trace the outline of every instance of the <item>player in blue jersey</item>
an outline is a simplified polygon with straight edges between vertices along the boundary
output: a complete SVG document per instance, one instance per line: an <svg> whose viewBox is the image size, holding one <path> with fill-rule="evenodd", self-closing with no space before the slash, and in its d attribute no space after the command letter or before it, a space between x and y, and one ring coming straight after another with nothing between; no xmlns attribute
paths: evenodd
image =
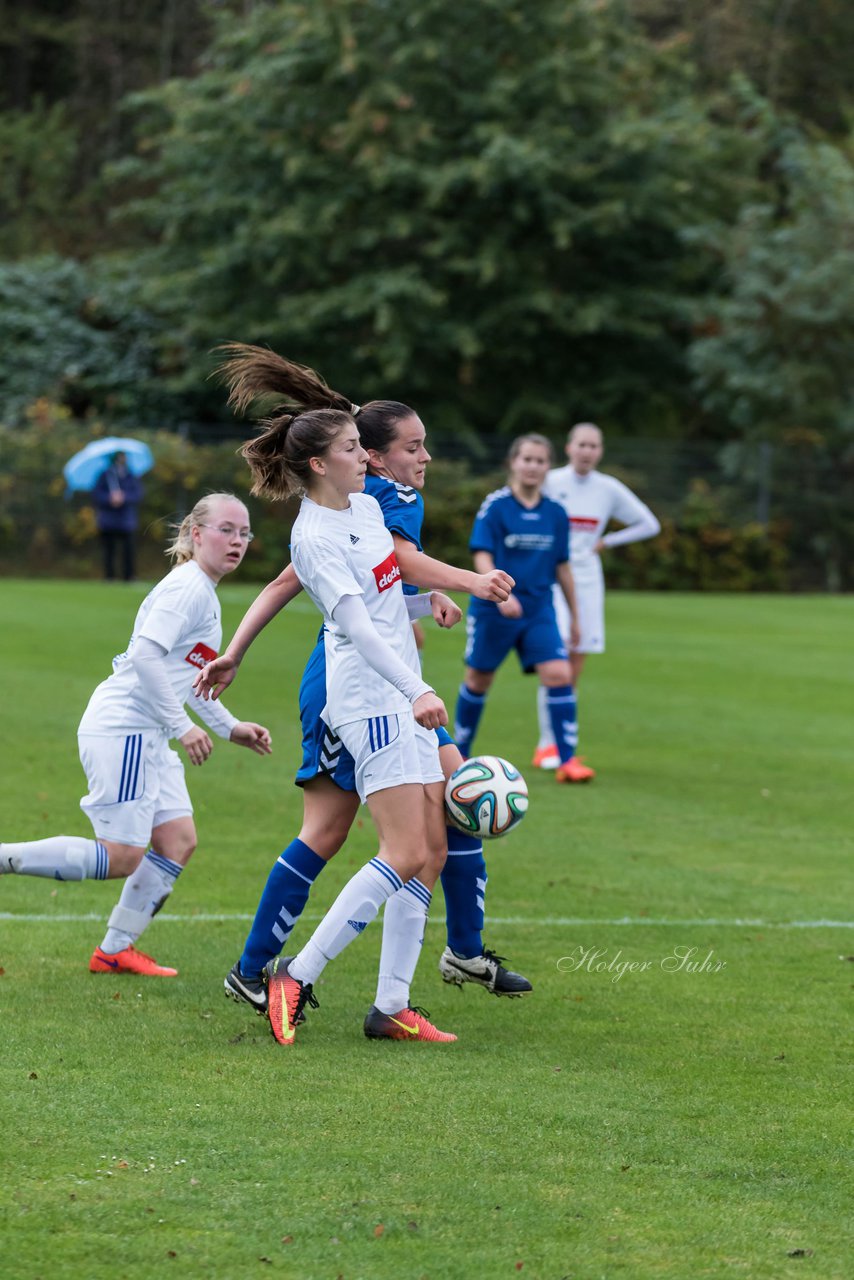
<svg viewBox="0 0 854 1280"><path fill-rule="evenodd" d="M574 756L576 737L575 701L567 649L558 629L552 597L553 583L557 583L569 606L573 622L572 641L577 642L577 632L574 584L569 563L569 534L565 510L542 494L542 486L552 461L552 448L547 438L532 432L515 439L508 454L509 484L487 496L477 515L470 540L476 571L484 573L497 567L505 569L517 582L509 599L498 603L472 598L468 612L465 678L458 695L454 735L461 751L470 756L486 698L496 671L513 648L525 673L536 672L547 693L547 704L561 761L555 775L560 782L588 782L594 773Z"/></svg>
<svg viewBox="0 0 854 1280"><path fill-rule="evenodd" d="M248 404L270 386L289 406L352 408L371 470L364 490L377 500L394 541L397 562L410 591L422 587L463 590L497 601L507 598L512 580L500 570L481 575L442 564L423 553L420 540L424 509L421 493L430 456L425 447L425 429L412 408L395 401L375 401L360 408L325 386L316 374L255 348L234 346L224 373L231 389L231 403ZM344 842L358 810L351 756L322 718L326 694L326 666L322 637L309 658L300 687L300 711L303 730L303 762L296 776L304 794L304 816L299 836L286 848L271 871L241 957L224 980L226 993L264 1010L267 998L264 982L265 965L280 952L305 905L313 881ZM482 935L486 871L481 842L448 827L449 854L441 877L447 905L448 943L439 963L444 980L458 985L473 981L497 995L520 995L532 989L529 981L502 966L502 958L483 947ZM197 682L200 693L215 696L231 682L249 645L258 633L301 588L290 565L255 600L222 657L204 669ZM447 777L462 759L446 732L440 730L440 758ZM381 956L381 977L395 959Z"/></svg>

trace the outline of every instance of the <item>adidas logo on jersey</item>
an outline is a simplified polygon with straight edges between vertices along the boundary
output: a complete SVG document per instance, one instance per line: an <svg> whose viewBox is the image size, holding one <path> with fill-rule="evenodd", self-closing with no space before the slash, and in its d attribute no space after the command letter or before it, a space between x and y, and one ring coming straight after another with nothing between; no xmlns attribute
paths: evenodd
<svg viewBox="0 0 854 1280"><path fill-rule="evenodd" d="M349 535L351 544L355 544L359 542L359 538L352 534Z"/></svg>
<svg viewBox="0 0 854 1280"><path fill-rule="evenodd" d="M393 587L401 578L401 571L393 551L380 565L373 568L373 573L380 593Z"/></svg>
<svg viewBox="0 0 854 1280"><path fill-rule="evenodd" d="M357 921L350 919L346 922L352 927L357 934L360 934L367 926L367 922Z"/></svg>

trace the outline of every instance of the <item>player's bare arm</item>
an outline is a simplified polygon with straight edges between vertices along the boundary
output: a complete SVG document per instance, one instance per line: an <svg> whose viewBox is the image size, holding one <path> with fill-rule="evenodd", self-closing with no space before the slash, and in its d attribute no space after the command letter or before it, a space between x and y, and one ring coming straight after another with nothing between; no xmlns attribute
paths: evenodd
<svg viewBox="0 0 854 1280"><path fill-rule="evenodd" d="M473 552L473 557L476 573L483 577L495 573L501 572L495 568L494 560L491 554L483 549ZM516 596L509 592L503 599L495 601L502 616L509 618L518 618L522 616L523 612L521 604ZM514 579L509 578L510 583L515 585Z"/></svg>
<svg viewBox="0 0 854 1280"><path fill-rule="evenodd" d="M247 650L260 633L285 606L300 593L302 587L292 565L288 565L277 578L266 585L249 607L224 653L205 666L194 679L193 688L197 697L218 699L222 693L232 682Z"/></svg>
<svg viewBox="0 0 854 1280"><path fill-rule="evenodd" d="M569 608L571 616L570 633L570 650L575 649L580 642L580 629L577 621L578 617L574 579L570 565L568 561L556 567L556 579Z"/></svg>
<svg viewBox="0 0 854 1280"><path fill-rule="evenodd" d="M418 550L413 543L399 535L393 535L395 551L404 581L420 588L443 590L457 590L497 604L507 600L515 584L513 578L490 563L490 570L474 572L449 565L433 558Z"/></svg>

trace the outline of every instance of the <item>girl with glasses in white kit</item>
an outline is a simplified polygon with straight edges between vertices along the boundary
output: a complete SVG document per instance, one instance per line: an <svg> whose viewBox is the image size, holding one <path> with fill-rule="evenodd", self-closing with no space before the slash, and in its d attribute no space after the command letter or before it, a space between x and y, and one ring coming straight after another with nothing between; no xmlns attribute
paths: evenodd
<svg viewBox="0 0 854 1280"><path fill-rule="evenodd" d="M172 891L198 840L182 762L168 741L177 738L192 765L203 765L214 747L207 731L191 721L184 704L189 702L215 734L263 755L271 753L270 731L257 723L237 720L221 703L202 703L191 696L194 677L217 653L223 636L216 587L222 577L239 567L252 536L246 506L231 494L215 493L202 498L181 523L167 552L177 564L140 605L127 649L113 660L113 672L93 693L78 729L79 753L90 791L79 803L94 827L95 839L61 835L34 841L0 844L0 871L67 881L127 877L120 899L111 915L105 937L90 959L90 971L173 978L178 970L158 964L133 945Z"/></svg>
<svg viewBox="0 0 854 1280"><path fill-rule="evenodd" d="M357 791L370 810L379 838L379 852L350 879L299 955L274 959L267 967L267 1011L275 1039L291 1046L306 1003L315 1004L312 988L327 963L363 931L393 894L407 895L406 932L398 941L399 972L387 993L386 1008L372 1007L364 1024L368 1035L385 1036L387 1026L414 1039L449 1042L457 1038L434 1027L422 1011L408 1003L408 992L421 947L431 894L418 878L421 868L441 859L445 849L444 781L435 729L447 723L446 707L422 678L411 623L429 612L442 627L460 620L460 609L439 592L405 597L393 541L377 501L363 493L369 453L361 446L354 416L339 410L320 409L268 419L263 433L242 449L253 474L253 494L280 500L300 491L305 495L291 535L292 563L300 582L324 617L327 689L324 719L353 757Z"/></svg>

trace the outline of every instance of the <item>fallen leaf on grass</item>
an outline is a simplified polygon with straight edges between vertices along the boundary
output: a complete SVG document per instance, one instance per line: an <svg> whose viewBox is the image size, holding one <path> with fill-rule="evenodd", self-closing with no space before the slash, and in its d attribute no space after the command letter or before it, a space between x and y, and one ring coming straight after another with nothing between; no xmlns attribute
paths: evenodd
<svg viewBox="0 0 854 1280"><path fill-rule="evenodd" d="M384 1233L385 1228L383 1224L378 1224L375 1228L373 1233L376 1238L381 1237Z"/></svg>
<svg viewBox="0 0 854 1280"><path fill-rule="evenodd" d="M28 1079L33 1080L38 1079L38 1074L34 1071L30 1073L29 1074Z"/></svg>
<svg viewBox="0 0 854 1280"><path fill-rule="evenodd" d="M792 1251L788 1251L787 1256L794 1258L797 1257L808 1257L813 1255L813 1250L811 1249L798 1248Z"/></svg>
<svg viewBox="0 0 854 1280"><path fill-rule="evenodd" d="M281 1238L281 1244L289 1244L293 1243L293 1236L289 1235L286 1235Z"/></svg>

